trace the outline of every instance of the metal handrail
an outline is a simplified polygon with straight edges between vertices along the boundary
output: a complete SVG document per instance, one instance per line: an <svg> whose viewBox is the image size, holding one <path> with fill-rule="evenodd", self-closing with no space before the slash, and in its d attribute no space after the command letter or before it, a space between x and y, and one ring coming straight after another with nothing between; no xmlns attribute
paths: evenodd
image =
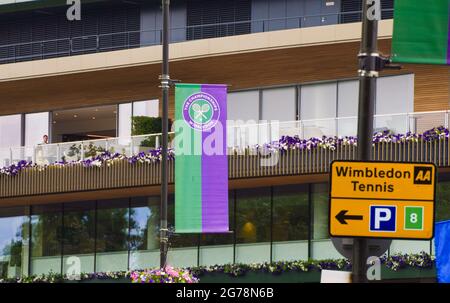
<svg viewBox="0 0 450 303"><path fill-rule="evenodd" d="M42 170L42 167L33 167L22 171L13 178L0 175L0 198L44 195L49 194L83 192L98 190L119 189L154 186L160 186L161 168L159 161L148 161L153 165L135 165L125 161L118 161L108 167L96 169L80 169L79 165L65 165ZM357 159L357 146L353 144L339 144L332 148L321 147L315 148L289 148L280 152L275 150L269 154L258 151L255 152L249 149L244 153L235 150L228 154L228 179L242 179L315 174L327 174L330 170L330 163L335 160L352 160ZM410 140L400 144L394 141L375 143L372 148L372 159L376 161L415 162L433 162L440 168L450 168L450 140L445 137L439 137L434 140ZM169 182L173 184L175 174L174 161L168 161Z"/></svg>
<svg viewBox="0 0 450 303"><path fill-rule="evenodd" d="M61 161L65 158L85 159L85 154L95 153L108 150L112 152L119 151L127 155L133 155L145 149L160 147L160 133L153 134L90 140L56 143L31 146L23 146L0 148L0 166L28 159L34 162L44 153L53 162ZM267 143L278 140L282 135L295 135L307 140L315 132L325 130L325 136L356 136L356 116L343 117L324 119L298 120L292 121L275 121L259 123L250 123L233 125L229 120L228 129L228 148L235 148L244 149L253 145ZM375 115L374 119L387 118L402 118L398 124L402 129L401 133L416 132L418 123L411 123L411 119L422 119L427 122L421 127L436 126L443 126L448 127L450 110L442 111L403 113ZM353 120L341 134L339 122L343 120ZM382 120L382 125L375 125L379 128L390 127ZM436 115L440 115L441 119L440 124L436 120ZM173 137L174 132L168 134Z"/></svg>
<svg viewBox="0 0 450 303"><path fill-rule="evenodd" d="M161 36L161 29L144 30L135 31L117 32L105 34L79 36L57 39L53 39L11 44L0 44L0 49L14 48L14 57L0 58L0 61L20 60L46 56L48 57L66 54L70 55L82 52L97 51L107 51L111 49L123 49L132 48L155 45L159 45L161 42L149 43L144 43L130 44L130 36L134 34L152 33ZM302 20L319 17L324 18L335 16L339 18L346 15L361 14L361 11L353 11L349 12L345 12L299 16L261 19L229 22L213 23L180 27L171 28L171 31L176 31L185 30L186 34L190 31L199 30L203 31L203 29L212 27L235 26L245 24L263 24L262 32L273 31L265 25L271 22L286 21L286 27L289 20L299 20L298 27L302 28ZM127 35L127 43L115 46L100 46L100 40L105 37L121 36L119 35ZM32 45L40 45L41 51L37 54L16 56L17 48L30 46ZM42 49L44 44L57 43L61 43L64 42L69 46L69 50L44 52ZM76 50L73 49L73 42L79 40L87 40L90 39L95 39L95 47L83 48ZM392 12L394 9L383 9L382 12ZM188 41L187 36L186 39L178 42ZM337 23L341 23L341 18Z"/></svg>

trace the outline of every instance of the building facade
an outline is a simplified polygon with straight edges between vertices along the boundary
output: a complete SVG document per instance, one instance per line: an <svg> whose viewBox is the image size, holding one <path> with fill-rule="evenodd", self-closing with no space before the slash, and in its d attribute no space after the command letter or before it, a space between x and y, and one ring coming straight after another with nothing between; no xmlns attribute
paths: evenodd
<svg viewBox="0 0 450 303"><path fill-rule="evenodd" d="M138 116L158 117L160 113L161 19L159 1L82 1L81 21L67 21L65 1L6 1L0 3L0 167L9 168L23 160L45 166L57 162L88 160L100 152L111 151L131 156L159 145L159 136L132 136L132 118ZM229 150L243 149L276 140L284 135L304 137L356 136L358 94L357 61L361 31L361 1L355 0L228 0L173 0L171 18L171 77L186 83L225 83L229 85L228 119L246 123L230 126ZM53 272L66 273L72 255L80 258L82 272L100 272L157 267L159 263L159 163L131 165L125 160L110 167L85 168L81 165L51 166L47 169L29 168L15 175L0 174L0 279ZM356 148L348 146L332 151L292 151L282 155L278 164L268 168L260 165L256 156L231 152L229 168L230 233L218 235L172 235L168 263L178 267L235 263L250 263L291 260L340 258L328 236L328 165L331 159L354 158ZM421 133L434 127L448 126L449 94L449 71L447 67L406 64L401 71L386 71L378 82L375 127L377 131ZM449 144L445 138L436 143L396 146L379 144L373 147L378 160L434 161L440 168L436 220L450 219ZM382 1L379 43L381 52L389 55L392 34L393 0ZM394 241L388 253L415 253L423 251L433 254L433 241ZM170 160L169 224L174 224L173 164ZM170 95L170 115L173 119L174 97ZM152 137L150 146L142 143ZM43 142L45 134L50 138L48 143Z"/></svg>

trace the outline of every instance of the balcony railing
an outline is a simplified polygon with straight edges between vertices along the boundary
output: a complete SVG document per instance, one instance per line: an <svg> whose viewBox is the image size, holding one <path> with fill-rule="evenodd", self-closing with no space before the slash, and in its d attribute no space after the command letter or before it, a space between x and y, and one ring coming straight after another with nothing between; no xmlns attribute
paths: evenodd
<svg viewBox="0 0 450 303"><path fill-rule="evenodd" d="M150 134L138 136L71 142L4 148L0 148L0 167L8 166L21 160L31 161L40 165L46 165L58 162L70 162L88 159L104 152L118 153L128 156L136 155L140 152L160 147L161 134ZM314 137L333 136L341 137L346 136L356 136L357 128L357 117L342 117L337 118L289 121L285 122L273 121L265 123L240 123L236 121L229 121L227 144L229 155L233 154L235 150L242 150L252 146L261 145L279 140L283 136L296 136L300 138L307 139ZM434 127L439 126L449 127L450 111L434 111L432 112L404 113L384 115L376 115L374 119L375 131L389 131L394 134L421 133ZM171 143L175 134L170 132L169 137Z"/></svg>
<svg viewBox="0 0 450 303"><path fill-rule="evenodd" d="M48 164L61 161L68 162L88 159L107 151L131 156L158 146L161 134L151 135L40 145L32 147L11 148L1 151L3 162L14 163L23 159L36 162L40 166L23 169L17 176L0 175L0 194L1 198L56 193L61 193L147 186L158 186L160 182L160 165L158 161L151 163L130 163L124 160L115 161L114 165L97 168L85 168L81 164L50 166ZM228 143L229 171L229 178L234 179L328 173L330 161L339 159L350 160L356 158L357 146L349 144L341 144L332 149L319 147L309 149L305 148L301 149L273 150L270 154L262 153L260 149L249 143L253 140L263 140L267 143L277 135L276 139L283 135L298 136L312 133L311 127L317 132L317 125L323 125L323 120L317 120L315 124L311 121L300 121L246 125L230 125L228 130L229 136L241 139L243 134L246 139L235 145L233 141ZM402 143L394 142L381 142L373 145L373 160L384 161L429 162L435 163L438 167L450 167L450 140L445 136L440 136L432 140L411 140ZM389 115L379 115L375 119L384 131L386 127L386 121L395 121L399 118L402 123L392 124L389 129L398 131L402 126L404 130L421 132L433 127L448 124L448 111ZM169 182L174 182L174 161L169 160ZM339 132L336 128L331 127L326 131L321 130L321 135L334 135ZM328 125L339 125L340 119L328 119ZM350 136L354 134L354 130L349 126L345 128ZM173 133L170 133L170 140L173 145ZM345 119L355 124L352 117Z"/></svg>
<svg viewBox="0 0 450 303"><path fill-rule="evenodd" d="M2 45L0 40L0 64L10 63L51 58L126 49L156 45L160 45L162 41L162 29L150 30L145 29L140 31L117 32L113 33L81 36L66 38L45 40ZM328 14L288 17L207 24L171 28L172 43L190 40L230 36L278 30L344 23L359 21L361 17L361 11L353 11ZM390 19L393 15L393 9L382 9L383 19Z"/></svg>
<svg viewBox="0 0 450 303"><path fill-rule="evenodd" d="M259 145L277 140L282 136L297 136L304 139L308 139L313 137L334 136L340 137L357 135L357 124L358 118L355 116L351 117L346 117L303 120L283 122L272 121L265 123L257 123L232 126L228 132L228 147L245 147L259 144ZM433 111L429 112L403 113L393 114L374 115L374 132L388 131L395 134L418 133L422 133L437 126L449 127L450 111Z"/></svg>
<svg viewBox="0 0 450 303"><path fill-rule="evenodd" d="M76 165L50 166L43 170L38 167L25 169L15 176L0 175L0 198L90 191L140 187L147 186L158 186L160 182L161 167L159 162L149 163L130 163L122 159L109 166L85 168L80 164ZM249 149L244 153L235 152L229 155L229 179L240 179L315 174L325 174L329 172L329 163L334 160L349 160L356 159L357 148L353 145L340 145L334 150L321 148L305 149L289 149L285 151L274 151L270 156L271 160L267 160L267 156L259 153L252 153ZM450 167L450 143L447 137L430 142L423 141L402 143L376 143L373 148L373 160L382 161L431 162L441 167ZM168 178L170 183L174 183L174 161L170 160L168 166Z"/></svg>

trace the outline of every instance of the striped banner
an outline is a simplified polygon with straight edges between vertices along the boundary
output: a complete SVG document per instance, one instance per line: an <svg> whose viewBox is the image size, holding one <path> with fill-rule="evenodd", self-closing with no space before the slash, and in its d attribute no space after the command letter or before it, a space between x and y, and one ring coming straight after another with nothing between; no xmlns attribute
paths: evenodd
<svg viewBox="0 0 450 303"><path fill-rule="evenodd" d="M227 87L222 85L177 84L175 92L175 138L174 142L175 158L175 229L177 233L220 233L229 231L228 216L228 159L226 153Z"/></svg>
<svg viewBox="0 0 450 303"><path fill-rule="evenodd" d="M450 65L450 0L433 0L429 1L421 0L395 0L394 19L394 25L392 45L392 53L394 62L435 64Z"/></svg>

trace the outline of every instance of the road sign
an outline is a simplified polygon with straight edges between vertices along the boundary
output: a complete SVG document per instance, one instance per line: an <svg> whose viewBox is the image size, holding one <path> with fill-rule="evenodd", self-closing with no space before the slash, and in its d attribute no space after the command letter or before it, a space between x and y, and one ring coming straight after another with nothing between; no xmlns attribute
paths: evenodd
<svg viewBox="0 0 450 303"><path fill-rule="evenodd" d="M434 234L434 218L435 196L436 168L434 164L426 163L371 162L343 161L335 161L331 164L330 199L330 236L335 237L355 237L401 239L431 239Z"/></svg>

